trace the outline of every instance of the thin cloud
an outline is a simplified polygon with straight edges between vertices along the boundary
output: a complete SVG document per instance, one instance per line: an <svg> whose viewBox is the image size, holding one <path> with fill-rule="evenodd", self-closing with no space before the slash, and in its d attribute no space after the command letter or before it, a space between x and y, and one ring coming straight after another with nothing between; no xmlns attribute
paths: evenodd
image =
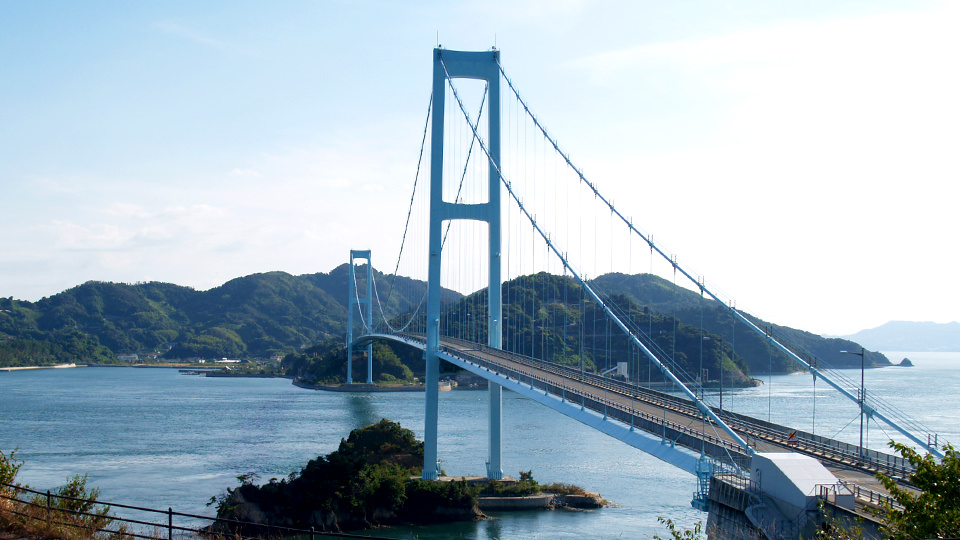
<svg viewBox="0 0 960 540"><path fill-rule="evenodd" d="M902 13L890 13L860 17L786 23L772 27L758 28L706 38L639 45L581 57L570 62L568 67L586 72L594 81L618 81L654 66L684 72L691 70L730 69L735 75L745 68L800 67L807 71L828 69L839 74L859 74L864 68L875 69L892 64L930 66L933 56L953 55L957 38L953 29L960 13L960 8L950 4L941 4L938 10Z"/></svg>
<svg viewBox="0 0 960 540"><path fill-rule="evenodd" d="M233 168L230 173L231 176L262 177L261 173L255 170L251 169L237 168Z"/></svg>
<svg viewBox="0 0 960 540"><path fill-rule="evenodd" d="M55 219L46 229L56 237L56 244L59 249L70 251L109 251L122 249L125 242L131 237L131 233L123 230L119 225L101 223L85 225Z"/></svg>
<svg viewBox="0 0 960 540"><path fill-rule="evenodd" d="M167 34L226 53L250 57L260 57L259 53L249 48L230 41L214 37L204 32L183 24L171 21L161 21L153 24L153 27Z"/></svg>

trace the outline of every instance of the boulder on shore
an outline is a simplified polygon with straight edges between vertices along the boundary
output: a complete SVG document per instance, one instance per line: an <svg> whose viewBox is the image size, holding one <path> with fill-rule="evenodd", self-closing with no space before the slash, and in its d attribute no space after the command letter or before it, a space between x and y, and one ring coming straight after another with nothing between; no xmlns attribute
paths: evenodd
<svg viewBox="0 0 960 540"><path fill-rule="evenodd" d="M599 493L593 492L586 492L579 494L557 495L554 502L555 506L560 507L565 507L583 509L594 509L601 508L608 505L609 501L605 500Z"/></svg>

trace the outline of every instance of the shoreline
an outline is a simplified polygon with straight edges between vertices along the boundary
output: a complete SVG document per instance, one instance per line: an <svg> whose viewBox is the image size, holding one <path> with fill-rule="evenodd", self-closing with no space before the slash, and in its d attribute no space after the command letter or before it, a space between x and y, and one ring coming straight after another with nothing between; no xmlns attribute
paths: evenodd
<svg viewBox="0 0 960 540"><path fill-rule="evenodd" d="M72 363L70 364L61 364L42 366L30 366L8 367L0 367L0 371L4 371L8 372L13 371L34 370L45 369L63 369L74 368L78 367L77 364ZM81 365L80 367L85 367Z"/></svg>
<svg viewBox="0 0 960 540"><path fill-rule="evenodd" d="M425 392L425 385L406 385L384 386L371 385L360 383L337 385L329 385L313 384L307 383L294 379L292 382L293 385L303 389L323 391L340 392Z"/></svg>

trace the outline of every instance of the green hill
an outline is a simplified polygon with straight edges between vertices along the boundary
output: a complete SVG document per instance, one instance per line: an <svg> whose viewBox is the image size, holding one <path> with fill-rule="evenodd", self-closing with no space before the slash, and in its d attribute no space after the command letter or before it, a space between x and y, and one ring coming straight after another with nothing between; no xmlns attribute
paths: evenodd
<svg viewBox="0 0 960 540"><path fill-rule="evenodd" d="M582 287L571 278L542 273L507 281L503 287L503 349L563 365L581 366L588 371L602 371L614 368L620 362L626 362L631 373L636 372L652 382L663 381L658 368L648 366L648 360L629 342L625 334L608 319L601 306L585 295ZM749 384L747 374L752 370L746 358L734 352L730 345L709 332L701 334L699 328L685 323L671 316L645 309L624 295L615 294L609 297L609 303L615 304L618 314L635 332L649 349L659 352L659 356L683 380L695 379L701 368L707 370L707 380L719 380L722 365L726 384ZM487 311L487 293L484 289L449 305L441 317L441 325L449 334L483 342L487 339L486 317L476 315Z"/></svg>
<svg viewBox="0 0 960 540"><path fill-rule="evenodd" d="M264 358L303 351L318 343L345 339L348 267L346 263L327 273L294 276L280 271L240 277L205 292L163 282L124 284L91 281L34 303L0 298L0 366L36 365L117 361L117 355L134 354L172 359L193 358ZM714 379L723 365L724 377L738 378L750 373L795 371L799 367L778 351L771 352L762 337L733 321L723 306L653 275L606 274L591 282L640 333L647 346L663 351L679 367L694 375L702 368ZM620 361L638 362L622 333L606 320L600 307L585 297L581 288L568 278L541 273L503 283L505 349L566 364L605 371ZM442 326L448 334L462 335L481 342L486 340L486 289L465 297L453 291L444 291ZM756 320L757 325L789 340L798 354L826 362L835 367L859 367L859 358L839 351L860 349L848 340L830 339ZM390 318L414 311L421 304L426 283L403 277L395 279L375 271L379 303ZM887 359L878 353L868 353L867 365L889 365Z"/></svg>
<svg viewBox="0 0 960 540"><path fill-rule="evenodd" d="M300 351L319 342L345 339L348 265L344 264L328 273L295 276L282 272L256 274L235 279L207 291L158 282L127 284L91 281L34 303L0 298L0 366L45 365L68 362L97 363L116 361L118 355L135 354L173 359L190 358L263 358ZM419 304L426 284L407 278L398 278L394 293L388 293L383 306L388 313L397 314ZM390 277L377 272L378 287L389 287ZM446 302L461 296L456 292L444 290Z"/></svg>
<svg viewBox="0 0 960 540"><path fill-rule="evenodd" d="M628 275L616 273L603 275L592 281L600 290L622 294L653 312L675 316L682 323L698 327L702 324L706 330L722 338L725 343L735 343L737 353L747 358L753 373L768 372L780 373L797 371L799 367L796 362L780 351L768 348L764 338L741 322L734 324L733 317L724 306L695 292L675 285L671 282L649 274ZM860 368L860 356L842 353L841 351L860 351L860 345L850 340L837 338L826 338L804 331L776 325L747 314L748 318L758 327L772 334L799 356L809 362L815 359L823 365L835 368ZM868 351L865 360L867 367L876 367L892 365L882 353Z"/></svg>

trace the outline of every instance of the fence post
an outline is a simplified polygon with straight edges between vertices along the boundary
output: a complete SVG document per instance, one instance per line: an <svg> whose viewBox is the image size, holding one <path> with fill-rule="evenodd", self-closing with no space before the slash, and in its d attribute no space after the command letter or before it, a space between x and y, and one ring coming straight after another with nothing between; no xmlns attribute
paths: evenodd
<svg viewBox="0 0 960 540"><path fill-rule="evenodd" d="M315 528L312 526L311 525L310 532L310 540L314 540Z"/></svg>
<svg viewBox="0 0 960 540"><path fill-rule="evenodd" d="M172 507L168 507L168 540L173 540L173 514Z"/></svg>
<svg viewBox="0 0 960 540"><path fill-rule="evenodd" d="M51 526L51 494L50 490L46 490L46 514L47 528L49 529Z"/></svg>

